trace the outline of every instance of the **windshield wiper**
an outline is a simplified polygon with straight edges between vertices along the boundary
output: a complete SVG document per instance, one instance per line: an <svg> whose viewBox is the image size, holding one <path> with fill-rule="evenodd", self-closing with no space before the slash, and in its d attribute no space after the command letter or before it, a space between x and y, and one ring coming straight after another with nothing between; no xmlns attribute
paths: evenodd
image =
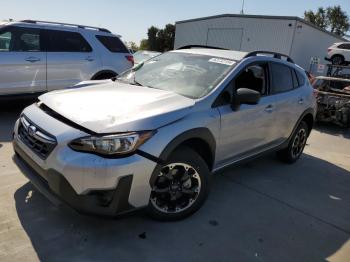
<svg viewBox="0 0 350 262"><path fill-rule="evenodd" d="M141 63L134 67L129 71L129 74L132 73L134 74L133 77L132 81L124 80L122 75L121 78L117 77L114 77L110 80L114 81L118 81L117 80L128 84L140 86L144 86L136 80L136 71L138 71L144 64L144 62ZM125 75L125 73L122 74Z"/></svg>

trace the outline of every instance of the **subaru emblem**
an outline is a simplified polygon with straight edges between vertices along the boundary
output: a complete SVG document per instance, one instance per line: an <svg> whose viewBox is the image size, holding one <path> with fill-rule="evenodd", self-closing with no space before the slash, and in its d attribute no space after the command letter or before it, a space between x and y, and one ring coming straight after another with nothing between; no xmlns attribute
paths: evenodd
<svg viewBox="0 0 350 262"><path fill-rule="evenodd" d="M29 125L28 132L30 136L34 136L36 132L36 127L34 126L30 126Z"/></svg>

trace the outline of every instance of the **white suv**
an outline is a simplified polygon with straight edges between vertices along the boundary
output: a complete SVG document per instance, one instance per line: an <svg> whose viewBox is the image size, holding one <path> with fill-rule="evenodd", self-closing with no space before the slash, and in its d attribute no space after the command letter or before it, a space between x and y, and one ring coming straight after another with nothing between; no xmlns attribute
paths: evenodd
<svg viewBox="0 0 350 262"><path fill-rule="evenodd" d="M119 74L133 66L133 57L118 36L103 28L41 21L26 20L17 22L9 22L0 24L0 97L11 95L35 94L70 87L84 80L97 80L111 78Z"/></svg>
<svg viewBox="0 0 350 262"><path fill-rule="evenodd" d="M332 62L332 64L336 65L340 65L347 64L350 62L350 42L343 42L339 43L335 43L330 47L328 49L328 54L326 58L326 60Z"/></svg>

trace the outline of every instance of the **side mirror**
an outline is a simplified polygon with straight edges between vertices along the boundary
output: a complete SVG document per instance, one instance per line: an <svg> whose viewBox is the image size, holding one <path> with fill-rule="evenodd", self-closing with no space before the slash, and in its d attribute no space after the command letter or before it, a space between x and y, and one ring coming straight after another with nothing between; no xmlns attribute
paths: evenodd
<svg viewBox="0 0 350 262"><path fill-rule="evenodd" d="M237 90L236 97L236 103L241 104L245 104L254 105L258 103L261 97L260 92L251 89L245 88L240 88Z"/></svg>

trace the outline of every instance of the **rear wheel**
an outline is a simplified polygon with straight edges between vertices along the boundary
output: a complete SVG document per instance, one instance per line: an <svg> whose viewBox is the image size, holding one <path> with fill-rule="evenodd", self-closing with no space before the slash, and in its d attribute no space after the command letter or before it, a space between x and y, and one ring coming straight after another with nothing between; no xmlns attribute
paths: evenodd
<svg viewBox="0 0 350 262"><path fill-rule="evenodd" d="M277 152L277 156L284 162L289 163L293 163L297 161L300 157L302 154L306 144L309 132L308 127L308 126L303 120L299 125L297 129L295 131L289 143L288 147L282 150Z"/></svg>
<svg viewBox="0 0 350 262"><path fill-rule="evenodd" d="M340 55L336 55L332 57L331 61L333 65L343 65L345 61L344 57Z"/></svg>
<svg viewBox="0 0 350 262"><path fill-rule="evenodd" d="M152 190L148 209L151 216L157 220L170 221L183 219L197 211L203 204L209 192L209 182L210 172L207 165L200 155L188 147L181 147L175 151L161 168L152 186Z"/></svg>

